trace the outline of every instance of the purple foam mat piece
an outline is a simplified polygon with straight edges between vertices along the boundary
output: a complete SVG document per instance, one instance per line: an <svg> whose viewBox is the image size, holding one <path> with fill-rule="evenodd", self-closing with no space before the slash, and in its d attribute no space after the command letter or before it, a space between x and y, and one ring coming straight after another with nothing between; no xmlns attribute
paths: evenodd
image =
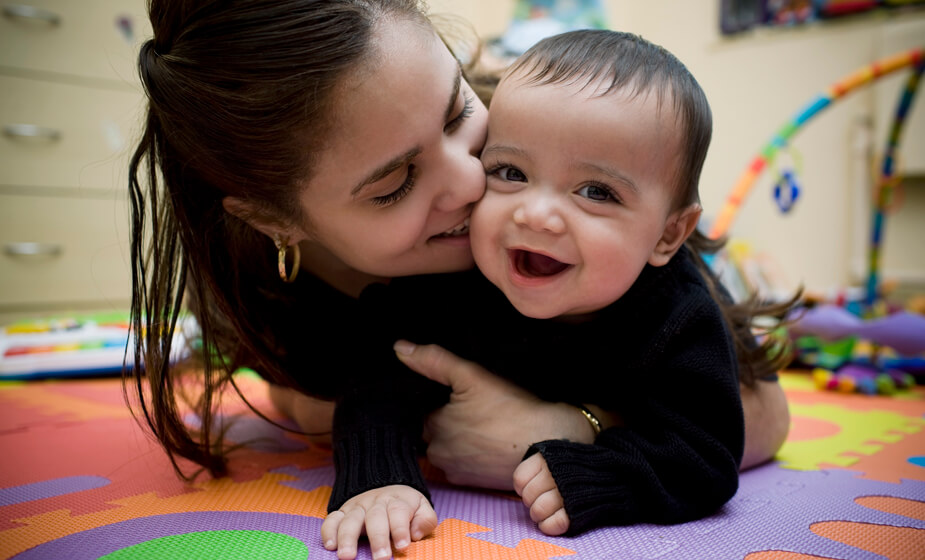
<svg viewBox="0 0 925 560"><path fill-rule="evenodd" d="M97 476L72 476L6 488L0 488L0 507L58 496L102 487L110 484L110 480L106 478Z"/></svg>
<svg viewBox="0 0 925 560"><path fill-rule="evenodd" d="M671 526L644 524L632 526L598 529L577 537L548 537L538 531L520 502L441 486L432 491L439 516L456 518L494 529L489 532L469 534L470 536L512 548L523 538L545 541L574 551L578 554L569 558L619 558L627 560L662 558L677 560L701 560L705 558L744 558L748 553L766 550L786 550L825 557L858 560L883 558L878 555L816 535L810 529L811 524L823 521L849 521L925 529L925 521L877 511L858 505L853 499L863 496L892 496L925 500L925 482L904 480L900 485L856 478L857 473L850 471L798 471L782 469L775 465L767 465L743 473L738 494L716 514L702 520Z"/></svg>
<svg viewBox="0 0 925 560"><path fill-rule="evenodd" d="M796 323L790 329L794 336L811 335L819 336L827 340L836 340L853 336L857 336L890 347L900 354L911 356L925 351L925 316L903 311L891 314L886 317L865 321L843 308L832 305L820 305L799 315Z"/></svg>

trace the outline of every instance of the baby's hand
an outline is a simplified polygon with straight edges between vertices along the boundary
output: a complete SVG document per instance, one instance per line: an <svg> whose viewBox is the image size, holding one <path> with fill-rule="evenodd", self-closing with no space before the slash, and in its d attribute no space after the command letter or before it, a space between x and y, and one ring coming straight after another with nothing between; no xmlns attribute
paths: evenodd
<svg viewBox="0 0 925 560"><path fill-rule="evenodd" d="M564 502L553 477L542 454L536 453L519 464L513 475L515 492L520 495L525 506L529 508L531 519L538 524L538 528L544 533L551 536L561 535L569 529L570 521L564 507Z"/></svg>
<svg viewBox="0 0 925 560"><path fill-rule="evenodd" d="M396 549L401 550L407 547L412 540L417 541L432 533L437 525L437 516L427 498L417 490L405 485L393 485L367 491L346 501L340 509L329 514L323 523L321 529L322 541L326 549L338 551L338 559L351 560L356 557L359 537L365 532L369 541L373 559L378 560L391 557L390 533Z"/></svg>

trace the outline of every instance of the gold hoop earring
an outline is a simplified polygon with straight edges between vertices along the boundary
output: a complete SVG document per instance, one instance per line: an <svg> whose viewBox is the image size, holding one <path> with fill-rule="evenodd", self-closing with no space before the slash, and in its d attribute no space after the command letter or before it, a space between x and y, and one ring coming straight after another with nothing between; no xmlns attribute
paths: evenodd
<svg viewBox="0 0 925 560"><path fill-rule="evenodd" d="M279 236L275 236L274 243L278 250L278 272L281 279L287 283L291 283L296 279L300 266L300 248L298 244L293 245L293 266L291 274L287 274L286 269L286 258L289 247L288 242L288 238L282 240Z"/></svg>

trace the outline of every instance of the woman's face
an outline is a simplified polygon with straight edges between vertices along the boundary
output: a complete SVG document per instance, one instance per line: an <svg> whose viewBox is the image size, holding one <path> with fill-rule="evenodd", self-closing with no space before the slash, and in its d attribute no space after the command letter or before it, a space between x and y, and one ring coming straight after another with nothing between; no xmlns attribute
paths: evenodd
<svg viewBox="0 0 925 560"><path fill-rule="evenodd" d="M305 232L310 241L350 268L363 273L385 277L463 270L473 265L468 236L468 220L473 205L485 191L485 175L479 158L487 128L487 111L461 75L460 66L433 30L420 23L392 19L381 22L375 32L372 65L348 79L337 95L333 125L326 147L318 154L314 172L300 196L308 223Z"/></svg>

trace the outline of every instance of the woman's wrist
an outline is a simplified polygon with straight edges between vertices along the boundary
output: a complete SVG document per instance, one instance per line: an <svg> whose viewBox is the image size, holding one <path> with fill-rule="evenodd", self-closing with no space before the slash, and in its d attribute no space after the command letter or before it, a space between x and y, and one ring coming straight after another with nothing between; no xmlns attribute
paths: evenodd
<svg viewBox="0 0 925 560"><path fill-rule="evenodd" d="M578 406L568 403L560 402L553 405L556 410L555 424L549 426L550 432L543 434L541 438L535 441L541 441L555 439L564 439L573 442L591 444L595 441L597 434L591 422ZM607 427L593 407L589 407L587 411L601 423L601 430Z"/></svg>

